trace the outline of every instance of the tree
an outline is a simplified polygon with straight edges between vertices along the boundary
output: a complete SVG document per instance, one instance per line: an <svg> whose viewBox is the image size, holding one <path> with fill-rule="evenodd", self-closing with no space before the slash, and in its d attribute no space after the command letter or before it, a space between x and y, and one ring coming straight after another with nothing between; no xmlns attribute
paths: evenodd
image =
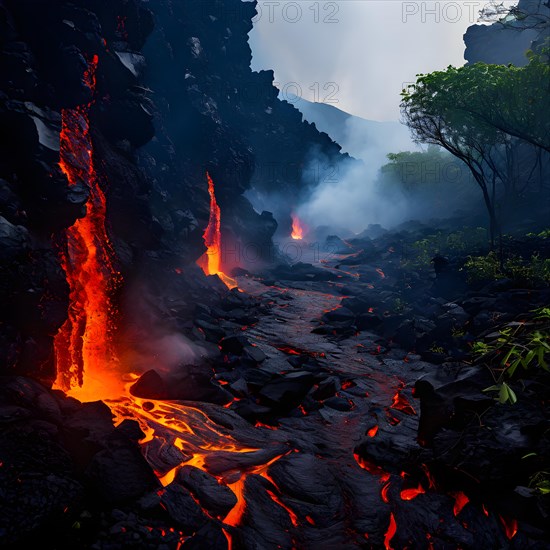
<svg viewBox="0 0 550 550"><path fill-rule="evenodd" d="M534 30L538 32L537 37L534 43L536 44L546 37L550 28L550 0L531 0L529 3L525 2L512 6L505 6L503 2L493 0L485 5L479 13L479 21L501 25L503 28L520 32L527 30Z"/></svg>
<svg viewBox="0 0 550 550"><path fill-rule="evenodd" d="M481 189L490 220L491 241L493 245L499 229L496 203L499 196L506 196L512 187L514 169L513 164L517 159L514 150L521 140L545 151L550 151L549 135L550 117L547 107L550 99L550 85L549 70L541 55L533 55L528 66L523 68L501 66L478 63L460 68L450 67L446 70L418 76L417 82L402 92L402 111L405 123L410 127L415 141L441 146L466 164L474 179Z"/></svg>
<svg viewBox="0 0 550 550"><path fill-rule="evenodd" d="M465 188L470 177L462 163L453 156L439 147L431 145L425 151L405 151L397 153L391 153L387 155L388 162L379 169L378 183L386 188L398 186L399 190L406 194L410 199L420 196L431 197L435 199L457 195L468 194Z"/></svg>
<svg viewBox="0 0 550 550"><path fill-rule="evenodd" d="M497 145L502 144L504 137L502 133L468 113L454 108L451 97L447 92L449 85L449 75L445 72L438 72L428 75L420 75L415 85L410 86L408 90L403 92L402 110L405 122L411 129L414 141L440 146L465 163L482 192L484 201L489 215L491 243L493 246L498 230L498 224L495 206L496 190L496 179L490 168L491 162L486 162ZM449 71L455 70L450 66Z"/></svg>
<svg viewBox="0 0 550 550"><path fill-rule="evenodd" d="M455 108L466 112L510 135L526 141L550 153L550 84L550 65L547 60L547 48L542 54L529 53L530 63L524 67L505 66L480 63L459 68L449 68L441 82L445 87L445 93L451 94Z"/></svg>

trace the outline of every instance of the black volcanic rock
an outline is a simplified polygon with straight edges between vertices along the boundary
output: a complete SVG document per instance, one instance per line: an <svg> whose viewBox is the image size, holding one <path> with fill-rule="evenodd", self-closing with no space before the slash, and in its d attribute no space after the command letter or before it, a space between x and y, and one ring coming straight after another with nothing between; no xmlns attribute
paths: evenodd
<svg viewBox="0 0 550 550"><path fill-rule="evenodd" d="M315 379L311 373L303 371L298 371L287 374L280 378L270 381L260 390L259 395L263 402L281 411L287 411L299 405L302 400L312 387Z"/></svg>
<svg viewBox="0 0 550 550"><path fill-rule="evenodd" d="M200 507L195 501L188 490L177 483L173 482L165 488L161 497L161 501L164 505L169 515L186 534L193 534L209 520L203 512Z"/></svg>
<svg viewBox="0 0 550 550"><path fill-rule="evenodd" d="M168 390L162 377L154 370L149 370L142 375L130 388L130 392L132 395L146 399L166 399Z"/></svg>
<svg viewBox="0 0 550 550"><path fill-rule="evenodd" d="M87 470L87 474L95 488L108 503L120 503L137 499L148 491L154 489L158 486L158 480L143 457L137 445L123 445L123 446L102 450L94 456Z"/></svg>
<svg viewBox="0 0 550 550"><path fill-rule="evenodd" d="M200 469L190 466L184 466L177 472L176 481L188 489L197 499L203 507L216 516L223 517L237 504L237 499L233 492L227 487L219 483L217 479Z"/></svg>

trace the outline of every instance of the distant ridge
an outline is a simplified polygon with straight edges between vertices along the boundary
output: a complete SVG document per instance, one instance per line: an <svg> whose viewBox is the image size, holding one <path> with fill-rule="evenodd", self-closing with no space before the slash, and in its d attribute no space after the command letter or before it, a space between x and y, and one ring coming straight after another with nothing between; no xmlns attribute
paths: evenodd
<svg viewBox="0 0 550 550"><path fill-rule="evenodd" d="M289 96L288 101L294 105L302 114L304 119L311 123L314 123L319 130L326 133L344 149L342 150L357 158L367 162L391 152L398 152L408 150L415 150L420 148L411 141L408 128L396 121L383 122L373 121L352 115L338 108L331 104L311 102L296 96Z"/></svg>

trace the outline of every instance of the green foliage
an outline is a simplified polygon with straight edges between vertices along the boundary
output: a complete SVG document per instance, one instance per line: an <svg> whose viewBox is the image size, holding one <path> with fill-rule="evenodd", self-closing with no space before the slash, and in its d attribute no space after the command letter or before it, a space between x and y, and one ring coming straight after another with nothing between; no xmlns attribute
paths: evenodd
<svg viewBox="0 0 550 550"><path fill-rule="evenodd" d="M546 50L539 54L529 53L530 60L528 66L522 67L477 63L458 68L450 66L446 71L439 71L426 75L418 75L418 81L401 92L403 104L412 106L415 114L418 110L440 114L457 130L464 124L463 133L468 128L477 127L479 131L478 139L489 138L495 140L496 136L495 132L501 132L524 140L536 146L550 150L550 111L547 107L550 103L550 66L546 59Z"/></svg>
<svg viewBox="0 0 550 550"><path fill-rule="evenodd" d="M407 305L407 304L402 298L398 297L394 300L394 311L399 313L404 311Z"/></svg>
<svg viewBox="0 0 550 550"><path fill-rule="evenodd" d="M526 260L516 255L512 256L501 262L496 252L492 251L486 255L480 256L469 256L463 267L467 272L469 282L482 281L491 281L506 278L525 283L550 283L550 259L546 258L541 258L538 253L533 254L530 259Z"/></svg>
<svg viewBox="0 0 550 550"><path fill-rule="evenodd" d="M500 271L500 263L497 255L493 250L486 255L482 256L469 256L462 269L466 269L468 274L468 280L471 282L483 280L494 280L504 278L504 274Z"/></svg>
<svg viewBox="0 0 550 550"><path fill-rule="evenodd" d="M497 203L508 204L516 191L514 174L520 169L520 155L514 154L523 143L550 152L550 74L550 66L543 51L540 55L532 54L527 67L519 67L478 63L458 68L450 66L444 71L417 75L417 81L402 92L401 108L404 120L411 130L415 141L442 147L465 164L482 192L484 202L489 216L491 244L494 245L500 226Z"/></svg>
<svg viewBox="0 0 550 550"><path fill-rule="evenodd" d="M535 233L529 233L528 232L527 237L534 238L546 239L550 238L550 229L545 229L537 234Z"/></svg>
<svg viewBox="0 0 550 550"><path fill-rule="evenodd" d="M488 336L485 341L476 341L472 346L472 353L478 357L478 361L487 365L495 376L496 384L483 390L489 392L498 392L497 402L504 403L508 402L512 404L518 400L514 391L505 380L516 376L520 367L526 375L529 372L550 372L550 308L546 307L534 311L531 320L524 322L515 322L509 323L496 332Z"/></svg>
<svg viewBox="0 0 550 550"><path fill-rule="evenodd" d="M426 151L422 151L391 153L387 155L389 162L380 169L381 180L384 185L397 180L404 190L412 192L430 185L437 184L464 183L466 172L461 164L452 155L438 147L430 146Z"/></svg>
<svg viewBox="0 0 550 550"><path fill-rule="evenodd" d="M483 391L487 392L496 391L498 392L498 396L497 401L501 404L505 404L506 402L510 402L510 404L515 404L517 401L517 397L515 393L509 385L505 382L500 382L500 383L487 388Z"/></svg>
<svg viewBox="0 0 550 550"><path fill-rule="evenodd" d="M546 495L550 494L550 472L546 471L540 471L531 476L529 483L529 487L534 489L542 495Z"/></svg>
<svg viewBox="0 0 550 550"><path fill-rule="evenodd" d="M383 192L398 192L405 195L409 201L418 201L419 206L430 204L432 208L443 209L448 209L451 199L453 208L457 209L470 207L472 198L471 174L465 165L440 147L429 146L426 151L409 151L387 154L388 162L380 168L376 183Z"/></svg>
<svg viewBox="0 0 550 550"><path fill-rule="evenodd" d="M428 349L433 353L442 355L446 352L442 346L438 346L437 343L434 342L430 348Z"/></svg>
<svg viewBox="0 0 550 550"><path fill-rule="evenodd" d="M432 258L437 254L445 255L458 254L464 253L468 250L486 250L487 246L487 232L485 228L466 228L448 233L441 231L426 236L412 243L411 256L402 262L402 267L411 267L417 269L425 269L430 268Z"/></svg>

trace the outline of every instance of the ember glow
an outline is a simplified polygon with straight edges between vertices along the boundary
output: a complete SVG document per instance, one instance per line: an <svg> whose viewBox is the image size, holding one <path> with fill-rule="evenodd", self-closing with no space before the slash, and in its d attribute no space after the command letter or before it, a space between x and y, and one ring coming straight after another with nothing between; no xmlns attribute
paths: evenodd
<svg viewBox="0 0 550 550"><path fill-rule="evenodd" d="M453 495L455 499L455 503L453 508L453 512L455 516L458 516L467 503L468 505L469 499L462 491L459 491L453 494Z"/></svg>
<svg viewBox="0 0 550 550"><path fill-rule="evenodd" d="M503 516L499 516L504 528L505 533L506 537L510 540L514 538L517 533L518 527L517 520L504 518Z"/></svg>
<svg viewBox="0 0 550 550"><path fill-rule="evenodd" d="M397 529L395 518L393 513L390 513L390 521L389 526L384 539L384 546L386 550L391 550L391 541L395 534Z"/></svg>
<svg viewBox="0 0 550 550"><path fill-rule="evenodd" d="M301 240L304 238L305 228L303 224L296 214L291 214L292 222L292 229L291 238L295 240Z"/></svg>
<svg viewBox="0 0 550 550"><path fill-rule="evenodd" d="M206 275L217 275L224 283L230 289L237 287L236 281L223 273L222 268L222 249L221 226L221 211L216 199L214 182L207 171L206 175L208 183L208 190L210 197L210 213L209 222L204 232L203 237L207 250L197 262L197 263L203 270Z"/></svg>
<svg viewBox="0 0 550 550"><path fill-rule="evenodd" d="M419 484L417 488L411 488L402 490L400 494L401 499L404 500L408 501L412 500L418 496L420 494L426 493L425 492L425 491L421 485Z"/></svg>
<svg viewBox="0 0 550 550"><path fill-rule="evenodd" d="M60 257L70 289L70 304L66 321L55 336L54 345L56 360L57 377L55 387L63 390L72 396L85 401L120 395L122 388L119 378L109 369L115 361L110 338L112 330L111 321L113 312L110 295L117 276L112 264L111 248L105 226L106 202L93 161L93 149L88 115L91 103L62 111L62 129L60 137L60 167L72 187L80 182L88 186L90 195L88 200L86 216L78 220L64 234ZM94 55L82 80L91 91L95 92L98 57Z"/></svg>

